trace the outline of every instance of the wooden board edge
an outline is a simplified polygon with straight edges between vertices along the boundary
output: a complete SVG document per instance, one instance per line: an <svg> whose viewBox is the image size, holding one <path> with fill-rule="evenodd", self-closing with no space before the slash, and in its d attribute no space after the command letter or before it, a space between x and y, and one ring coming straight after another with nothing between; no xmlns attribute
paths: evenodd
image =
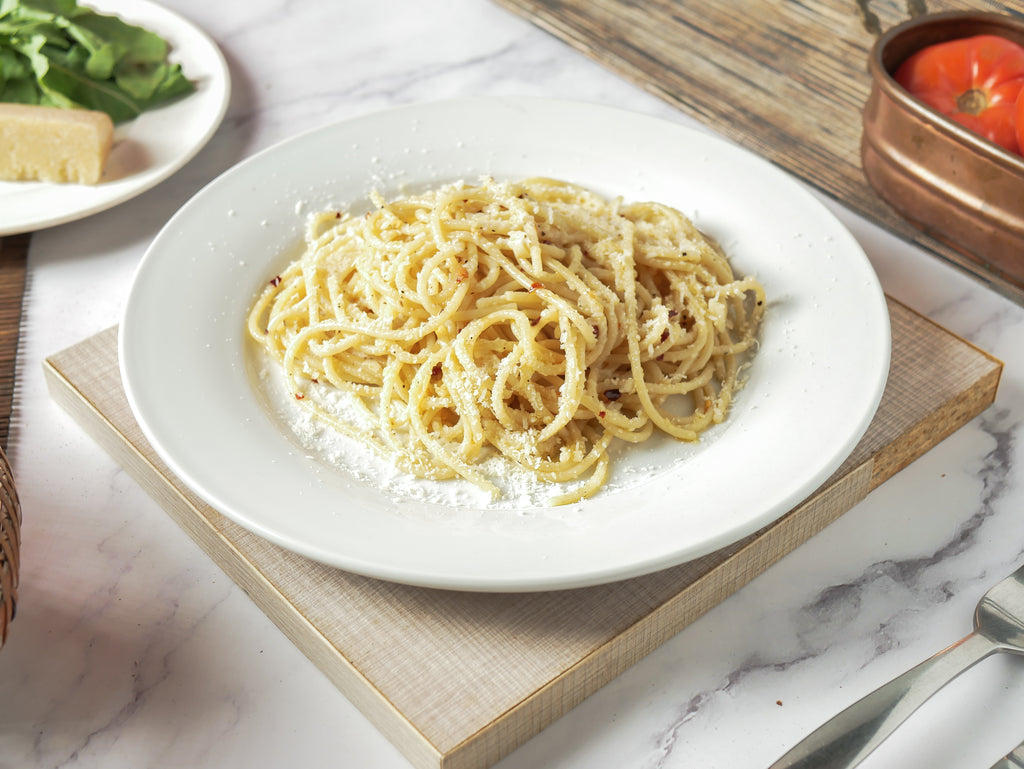
<svg viewBox="0 0 1024 769"><path fill-rule="evenodd" d="M1004 362L999 358L961 335L954 332L900 300L886 293L885 297L888 304L897 306L946 335L951 337L973 350L978 354L988 359L1001 370L1004 366Z"/></svg>
<svg viewBox="0 0 1024 769"><path fill-rule="evenodd" d="M484 769L524 743L662 645L686 627L758 576L766 569L819 532L864 498L870 490L873 463L870 457L829 488L819 492L767 528L748 538L747 542L702 576L699 582L687 585L668 600L554 678L483 729L449 751L443 763L443 769Z"/></svg>
<svg viewBox="0 0 1024 769"><path fill-rule="evenodd" d="M874 489L919 458L936 445L965 425L995 402L1005 364L997 357L898 300L886 295L891 310L898 309L915 316L918 322L923 322L953 338L992 364L990 371L977 380L971 389L939 405L897 439L880 448L875 456L874 469L871 485Z"/></svg>
<svg viewBox="0 0 1024 769"><path fill-rule="evenodd" d="M242 555L230 540L222 535L195 506L75 385L62 371L59 353L44 360L44 375L51 398L75 420L143 489L229 578L241 587L255 604L379 731L418 769L441 769L442 754L352 663L317 630L271 582ZM154 484L153 477L162 479Z"/></svg>
<svg viewBox="0 0 1024 769"><path fill-rule="evenodd" d="M949 400L940 405L896 440L881 448L875 456L874 471L871 484L873 490L926 453L933 447L955 432L994 403L1002 370L1001 364L979 380L977 385L968 396Z"/></svg>

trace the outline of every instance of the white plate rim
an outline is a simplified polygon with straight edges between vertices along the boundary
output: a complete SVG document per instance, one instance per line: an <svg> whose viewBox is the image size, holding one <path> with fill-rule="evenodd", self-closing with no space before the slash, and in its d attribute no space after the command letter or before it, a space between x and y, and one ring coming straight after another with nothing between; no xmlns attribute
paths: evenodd
<svg viewBox="0 0 1024 769"><path fill-rule="evenodd" d="M862 436L877 408L887 377L890 348L888 313L884 295L866 255L847 230L808 190L769 163L721 139L672 122L601 105L533 97L490 97L432 102L395 107L315 129L268 148L231 169L202 190L169 221L140 262L122 321L118 340L121 373L130 406L149 442L174 472L212 507L246 528L283 547L324 563L368 576L427 587L483 591L525 591L573 588L639 576L690 560L734 542L778 518L811 493L840 465ZM400 141L411 142L440 115L452 113L532 119L589 120L591 126L626 126L661 138L670 137L738 162L743 171L771 179L774 190L813 214L844 266L832 265L844 277L855 276L859 317L868 337L857 393L849 394L851 412L815 467L802 475L800 483L776 492L772 504L703 539L616 562L614 551L609 562L597 563L603 552L588 558L574 548L599 550L607 545L582 530L561 530L562 550L539 553L529 534L529 520L521 531L457 530L449 552L411 557L409 540L396 547L393 557L376 544L366 552L349 540L340 551L335 540L329 545L308 532L296 534L270 509L255 512L238 488L242 473L234 464L227 470L229 481L209 475L181 445L157 412L167 402L154 397L144 369L155 364L146 349L144 307L156 299L154 278L184 244L200 242L188 229L208 215L212 206L221 206L222 221L244 220L281 231L281 220L290 220L290 238L298 237L302 218L278 199L273 210L247 211L245 205L223 209L224 200L234 200L247 175L262 169L269 183L280 182L281 170L273 168L276 158L333 135L341 143L354 128L403 121L409 126L399 139L378 138L375 147L353 147L353 154L382 153L362 160L376 178L388 184L387 162L411 149ZM524 565L518 569L514 555L496 565L486 549L496 547L518 549ZM202 242L234 259L230 245L209 232L202 235ZM447 149L448 155L480 149L476 134ZM400 537L422 537L432 529L402 520L388 532L409 525L413 533L397 532ZM253 276L246 259L220 269ZM492 154L515 152L515 137L503 136L513 148L491 149ZM433 168L443 178L451 177L451 169ZM374 521L367 536L382 536ZM472 547L484 548L479 559ZM203 396L193 393L193 406ZM567 555L570 565L557 561Z"/></svg>
<svg viewBox="0 0 1024 769"><path fill-rule="evenodd" d="M224 118L230 98L231 80L226 60L216 43L202 30L181 15L149 0L90 0L88 5L100 12L119 15L128 22L146 27L168 40L172 47L170 60L182 63L186 76L197 81L196 92L144 113L134 120L116 126L112 160L116 159L119 142L136 141L143 152L148 139L158 134L174 134L173 127L196 121L195 126L183 142L176 145L150 166L126 176L94 185L60 184L27 181L17 182L0 181L0 237L44 229L78 220L110 209L148 191L174 174L195 157L213 136Z"/></svg>

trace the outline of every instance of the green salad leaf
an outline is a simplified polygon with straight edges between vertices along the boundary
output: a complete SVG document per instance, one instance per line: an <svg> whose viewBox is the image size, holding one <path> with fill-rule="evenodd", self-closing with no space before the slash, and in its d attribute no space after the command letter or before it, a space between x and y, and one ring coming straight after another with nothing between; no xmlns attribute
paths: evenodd
<svg viewBox="0 0 1024 769"><path fill-rule="evenodd" d="M73 0L0 0L0 101L70 108L86 108L105 112L117 123L133 119L146 110L193 91L195 86L185 75L180 65L168 62L170 45L157 34L112 15L102 14Z"/></svg>

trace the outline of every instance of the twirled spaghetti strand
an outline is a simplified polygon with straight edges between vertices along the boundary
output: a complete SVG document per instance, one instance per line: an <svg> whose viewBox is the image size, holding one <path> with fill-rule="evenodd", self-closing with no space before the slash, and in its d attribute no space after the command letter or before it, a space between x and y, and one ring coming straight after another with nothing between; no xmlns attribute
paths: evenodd
<svg viewBox="0 0 1024 769"><path fill-rule="evenodd" d="M546 481L572 487L553 496L558 504L592 495L607 480L609 445L614 438L637 443L660 431L689 442L726 417L739 381L743 354L752 351L764 309L764 290L754 277L736 278L724 254L681 213L658 203L621 204L566 182L538 178L506 183L455 184L390 202L373 194L374 209L362 217L328 211L311 219L304 254L268 285L249 313L249 333L282 365L298 398L339 431L366 440L355 427L303 395L313 385L347 390L376 421L370 444L415 476L438 479L462 477L496 494L497 487L481 468L489 457L499 455Z"/></svg>

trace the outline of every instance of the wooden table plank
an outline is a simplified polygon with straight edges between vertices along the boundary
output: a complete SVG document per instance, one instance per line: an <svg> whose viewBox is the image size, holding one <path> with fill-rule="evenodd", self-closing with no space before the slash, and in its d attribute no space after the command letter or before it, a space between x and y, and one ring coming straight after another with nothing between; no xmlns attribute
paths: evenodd
<svg viewBox="0 0 1024 769"><path fill-rule="evenodd" d="M6 450L10 434L16 373L17 352L23 307L23 300L27 279L27 260L30 234L0 237L0 449Z"/></svg>
<svg viewBox="0 0 1024 769"><path fill-rule="evenodd" d="M773 162L859 214L957 266L1014 300L1024 304L1024 258L1016 275L996 271L979 255L965 255L910 225L873 191L862 173L860 158L861 113L872 83L867 68L868 55L879 33L915 15L964 8L951 0L809 0L733 0L721 3L669 0L497 0L502 4L730 139ZM995 0L975 0L970 9L1024 15Z"/></svg>

